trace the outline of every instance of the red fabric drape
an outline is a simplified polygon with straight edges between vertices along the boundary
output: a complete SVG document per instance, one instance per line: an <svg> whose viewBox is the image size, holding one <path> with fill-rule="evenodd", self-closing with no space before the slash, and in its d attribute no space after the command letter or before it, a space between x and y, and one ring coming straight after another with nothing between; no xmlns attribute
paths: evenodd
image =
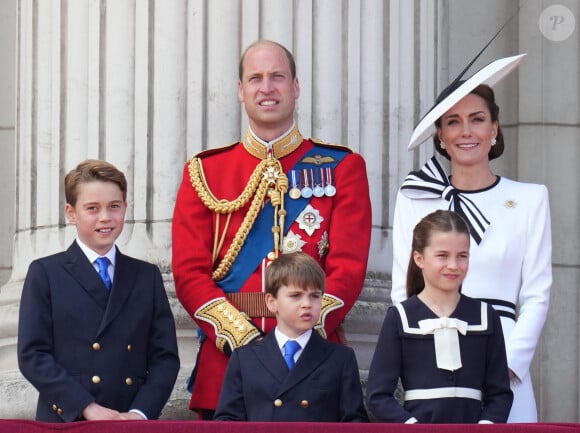
<svg viewBox="0 0 580 433"><path fill-rule="evenodd" d="M14 420L6 419L0 421L0 433L154 433L297 433L321 433L325 432L340 433L477 433L531 433L563 433L580 432L580 424L564 423L514 424L482 425L463 424L459 425L410 425L371 423L367 424L313 423L275 423L192 421L118 421L80 422L65 424L58 424L42 423L29 420Z"/></svg>

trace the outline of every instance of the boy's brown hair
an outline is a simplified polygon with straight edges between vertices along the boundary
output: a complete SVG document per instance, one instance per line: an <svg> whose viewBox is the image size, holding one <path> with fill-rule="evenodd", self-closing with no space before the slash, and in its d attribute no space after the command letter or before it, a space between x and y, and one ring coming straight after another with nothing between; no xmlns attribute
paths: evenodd
<svg viewBox="0 0 580 433"><path fill-rule="evenodd" d="M108 182L115 183L121 190L123 197L123 201L126 201L127 191L127 181L125 175L113 165L103 160L88 159L76 165L78 166L69 172L65 177L64 181L66 202L74 207L76 204L78 196L78 186L83 183L87 183L95 181Z"/></svg>
<svg viewBox="0 0 580 433"><path fill-rule="evenodd" d="M323 294L325 290L326 275L324 271L316 261L310 256L302 252L291 253L283 254L275 260L266 268L265 275L265 291L276 298L280 287L291 284L303 289L319 289Z"/></svg>

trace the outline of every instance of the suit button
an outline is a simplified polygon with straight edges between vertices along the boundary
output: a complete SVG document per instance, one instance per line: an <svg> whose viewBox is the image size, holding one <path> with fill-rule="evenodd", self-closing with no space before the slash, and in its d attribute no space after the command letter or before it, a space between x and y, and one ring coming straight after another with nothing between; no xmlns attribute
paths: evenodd
<svg viewBox="0 0 580 433"><path fill-rule="evenodd" d="M309 406L309 402L307 400L303 400L300 402L300 406L303 408L308 408Z"/></svg>
<svg viewBox="0 0 580 433"><path fill-rule="evenodd" d="M101 345L97 342L95 342L94 344L93 342L92 349L95 351L97 351L101 349Z"/></svg>
<svg viewBox="0 0 580 433"><path fill-rule="evenodd" d="M60 408L58 408L56 412L58 415L62 416L63 412L64 411Z"/></svg>
<svg viewBox="0 0 580 433"><path fill-rule="evenodd" d="M92 382L95 384L99 384L101 382L101 378L98 376L93 376L92 378Z"/></svg>
<svg viewBox="0 0 580 433"><path fill-rule="evenodd" d="M278 399L277 398L274 402L274 406L278 408L282 406L282 400Z"/></svg>
<svg viewBox="0 0 580 433"><path fill-rule="evenodd" d="M132 345L130 344L128 345L127 346L127 351L130 352L132 351Z"/></svg>
<svg viewBox="0 0 580 433"><path fill-rule="evenodd" d="M125 379L125 383L130 386L131 385L133 384L132 378L129 377Z"/></svg>
<svg viewBox="0 0 580 433"><path fill-rule="evenodd" d="M58 408L56 404L53 404L52 406L52 410L56 412Z"/></svg>

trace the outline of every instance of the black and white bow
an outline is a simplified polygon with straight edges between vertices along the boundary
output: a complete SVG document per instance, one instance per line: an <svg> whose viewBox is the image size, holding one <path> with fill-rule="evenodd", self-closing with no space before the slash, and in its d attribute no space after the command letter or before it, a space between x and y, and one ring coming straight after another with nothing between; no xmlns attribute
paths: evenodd
<svg viewBox="0 0 580 433"><path fill-rule="evenodd" d="M401 187L401 192L406 196L413 199L423 199L436 198L440 197L450 202L449 209L459 213L468 225L471 235L478 245L480 243L486 230L491 224L472 200L452 186L445 172L435 157L432 157L420 170L411 172L404 181Z"/></svg>

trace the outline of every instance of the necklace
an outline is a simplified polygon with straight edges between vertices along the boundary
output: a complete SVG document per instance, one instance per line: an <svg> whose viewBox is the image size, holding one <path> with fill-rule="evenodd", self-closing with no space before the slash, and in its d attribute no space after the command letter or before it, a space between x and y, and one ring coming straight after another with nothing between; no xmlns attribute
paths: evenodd
<svg viewBox="0 0 580 433"><path fill-rule="evenodd" d="M455 297L451 300L446 299L442 302L437 302L423 291L417 297L434 313L439 317L449 317L453 312L457 306L461 296L460 293L457 292Z"/></svg>

